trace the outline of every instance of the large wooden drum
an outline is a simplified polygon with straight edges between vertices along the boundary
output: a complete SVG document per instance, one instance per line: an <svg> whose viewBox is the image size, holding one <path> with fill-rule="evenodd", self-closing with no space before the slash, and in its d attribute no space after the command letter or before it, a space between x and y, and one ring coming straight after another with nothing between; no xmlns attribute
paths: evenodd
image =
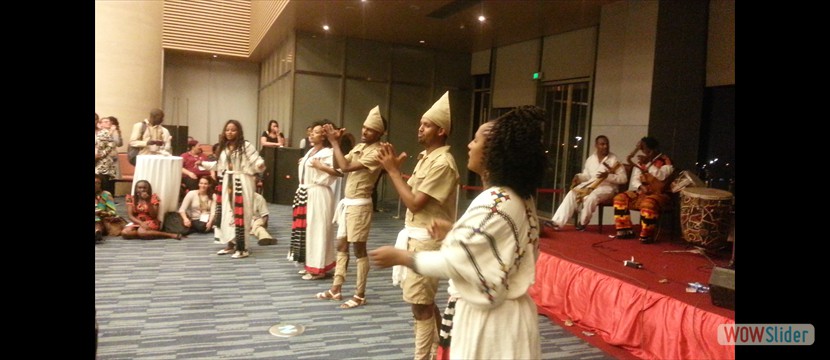
<svg viewBox="0 0 830 360"><path fill-rule="evenodd" d="M709 250L716 250L726 247L730 226L730 213L733 195L727 191L718 189L697 187L686 187L681 192L680 219L683 237L686 241Z"/></svg>

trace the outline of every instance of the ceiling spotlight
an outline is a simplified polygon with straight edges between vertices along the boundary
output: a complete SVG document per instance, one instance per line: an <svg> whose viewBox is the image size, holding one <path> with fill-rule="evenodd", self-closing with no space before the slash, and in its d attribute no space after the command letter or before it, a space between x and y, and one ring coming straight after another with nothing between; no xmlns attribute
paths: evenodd
<svg viewBox="0 0 830 360"><path fill-rule="evenodd" d="M486 20L485 16L481 15L478 18L478 19L480 22L484 22Z"/></svg>
<svg viewBox="0 0 830 360"><path fill-rule="evenodd" d="M328 31L330 28L328 25L323 25L323 30Z"/></svg>
<svg viewBox="0 0 830 360"><path fill-rule="evenodd" d="M425 44L425 40L420 40L419 43L421 44Z"/></svg>
<svg viewBox="0 0 830 360"><path fill-rule="evenodd" d="M215 54L211 56L214 58L218 58L218 55Z"/></svg>

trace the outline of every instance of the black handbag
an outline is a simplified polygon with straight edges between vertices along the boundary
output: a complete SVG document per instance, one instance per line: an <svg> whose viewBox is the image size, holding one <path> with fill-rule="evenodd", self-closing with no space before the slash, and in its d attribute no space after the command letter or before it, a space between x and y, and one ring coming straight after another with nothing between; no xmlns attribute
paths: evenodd
<svg viewBox="0 0 830 360"><path fill-rule="evenodd" d="M183 224L183 220L181 216L178 212L167 212L164 216L162 227L162 231L166 232L175 233L185 233L189 230Z"/></svg>

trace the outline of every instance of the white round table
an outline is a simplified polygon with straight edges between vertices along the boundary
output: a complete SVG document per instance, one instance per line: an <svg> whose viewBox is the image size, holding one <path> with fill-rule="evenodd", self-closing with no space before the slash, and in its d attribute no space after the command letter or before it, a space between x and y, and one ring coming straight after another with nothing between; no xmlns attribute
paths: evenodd
<svg viewBox="0 0 830 360"><path fill-rule="evenodd" d="M178 210L178 199L181 185L182 167L182 158L178 156L152 155L138 155L137 158L130 194L134 193L135 184L141 180L146 180L151 184L152 192L158 194L160 201L160 205L158 215L158 220L162 223L165 213Z"/></svg>

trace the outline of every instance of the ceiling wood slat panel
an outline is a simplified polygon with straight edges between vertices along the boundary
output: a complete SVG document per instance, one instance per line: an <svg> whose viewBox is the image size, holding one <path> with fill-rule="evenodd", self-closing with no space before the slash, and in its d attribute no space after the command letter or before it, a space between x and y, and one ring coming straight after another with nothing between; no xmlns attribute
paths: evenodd
<svg viewBox="0 0 830 360"><path fill-rule="evenodd" d="M373 0L364 2L357 0L165 0L163 42L164 48L189 49L208 54L226 54L243 57L255 62L262 61L278 44L295 31L397 44L410 47L422 47L447 51L471 53L586 28L598 25L602 6L619 0ZM330 31L323 31L322 25L330 25ZM481 14L487 19L481 22L477 19Z"/></svg>
<svg viewBox="0 0 830 360"><path fill-rule="evenodd" d="M251 47L249 51L253 52L254 48L257 47L271 27L290 1L288 0L273 0L271 1L254 1L252 5L251 29L250 40Z"/></svg>
<svg viewBox="0 0 830 360"><path fill-rule="evenodd" d="M251 1L245 0L165 0L163 20L163 48L195 51L207 53L246 57L250 54L251 12Z"/></svg>

